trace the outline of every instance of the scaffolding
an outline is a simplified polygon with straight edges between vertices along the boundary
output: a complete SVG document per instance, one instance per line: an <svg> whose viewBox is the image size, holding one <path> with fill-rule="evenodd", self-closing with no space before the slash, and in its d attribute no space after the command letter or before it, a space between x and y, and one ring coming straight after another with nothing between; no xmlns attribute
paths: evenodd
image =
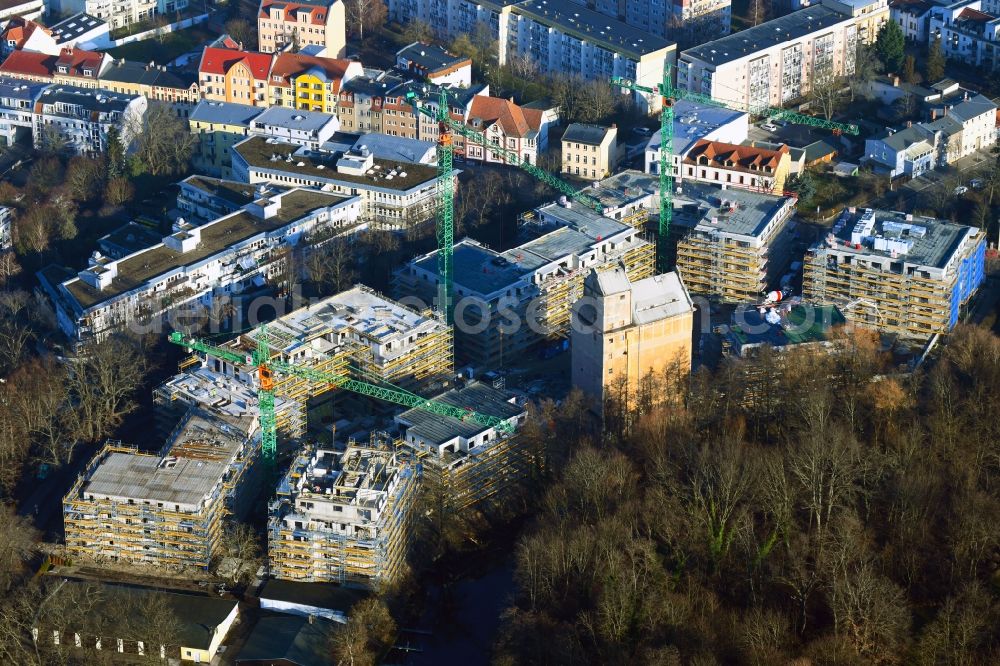
<svg viewBox="0 0 1000 666"><path fill-rule="evenodd" d="M72 558L97 563L120 562L161 567L207 569L220 548L223 517L245 510L254 462L259 455L259 442L248 419L227 419L192 408L176 428L175 432L159 454L146 453L113 441L105 444L76 480L63 500L64 531L67 554Z"/></svg>
<svg viewBox="0 0 1000 666"><path fill-rule="evenodd" d="M302 450L279 485L276 499L269 505L268 538L268 555L271 575L280 579L308 582L329 582L374 589L396 580L401 573L405 559L416 484L416 469L397 455L400 443L384 433L373 433L368 444L360 445L351 440L343 452L308 446Z"/></svg>

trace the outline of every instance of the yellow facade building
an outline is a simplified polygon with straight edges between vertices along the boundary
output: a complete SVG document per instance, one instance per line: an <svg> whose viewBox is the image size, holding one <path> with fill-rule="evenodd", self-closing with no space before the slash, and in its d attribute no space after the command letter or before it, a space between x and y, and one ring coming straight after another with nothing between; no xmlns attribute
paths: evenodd
<svg viewBox="0 0 1000 666"><path fill-rule="evenodd" d="M592 271L585 280L583 297L576 307L577 316L572 327L572 383L593 398L599 410L611 398L623 399L627 408L634 400L643 380L650 375L657 375L673 368L684 374L690 372L691 363L694 307L689 295L678 274L674 272L653 276L633 282L620 267L609 271Z"/></svg>
<svg viewBox="0 0 1000 666"><path fill-rule="evenodd" d="M336 115L338 110L338 102L342 84L355 77L363 75L363 67L359 62L342 59L321 57L295 53L282 53L276 57L272 67L268 85L270 105L331 114Z"/></svg>

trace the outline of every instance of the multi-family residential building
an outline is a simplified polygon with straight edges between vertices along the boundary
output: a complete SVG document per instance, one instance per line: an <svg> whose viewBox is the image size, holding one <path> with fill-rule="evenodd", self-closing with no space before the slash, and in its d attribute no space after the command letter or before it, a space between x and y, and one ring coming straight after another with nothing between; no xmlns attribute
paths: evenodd
<svg viewBox="0 0 1000 666"><path fill-rule="evenodd" d="M706 95L737 108L753 111L772 106L780 106L806 97L811 92L813 79L817 74L825 78L850 76L854 72L858 40L857 19L821 4L806 8L747 29L735 34L685 50L679 55L677 69L677 84L679 88Z"/></svg>
<svg viewBox="0 0 1000 666"><path fill-rule="evenodd" d="M1000 65L1000 4L979 0L960 1L931 7L927 35L928 41L940 38L941 50L946 58L989 70L996 70Z"/></svg>
<svg viewBox="0 0 1000 666"><path fill-rule="evenodd" d="M173 14L188 7L188 0L53 0L50 12L54 10L60 14L72 14L82 12L109 23L111 30L116 30L133 24L151 20L158 14Z"/></svg>
<svg viewBox="0 0 1000 666"><path fill-rule="evenodd" d="M520 161L537 165L538 154L547 150L549 125L544 111L520 107L510 100L483 95L476 95L472 99L465 121L470 128L482 133L489 142L502 146L518 155ZM504 155L493 152L474 142L463 141L455 149L467 159L492 163L507 163ZM428 139L436 138L437 130L428 133Z"/></svg>
<svg viewBox="0 0 1000 666"><path fill-rule="evenodd" d="M23 50L54 55L59 55L60 47L50 29L45 27L33 20L24 17L16 16L9 20L0 33L0 55L5 57L17 50Z"/></svg>
<svg viewBox="0 0 1000 666"><path fill-rule="evenodd" d="M46 9L46 3L42 0L8 0L0 4L0 21L20 17L30 20L39 20Z"/></svg>
<svg viewBox="0 0 1000 666"><path fill-rule="evenodd" d="M337 114L342 84L356 77L363 76L364 72L362 65L358 62L349 60L314 56L298 53L286 53L277 54L270 72L269 87L269 97L271 106L282 106L304 110Z"/></svg>
<svg viewBox="0 0 1000 666"><path fill-rule="evenodd" d="M229 179L233 177L231 147L243 140L249 135L252 120L265 110L256 106L215 101L203 100L190 113L188 120L191 133L196 135L198 142L191 158L197 173Z"/></svg>
<svg viewBox="0 0 1000 666"><path fill-rule="evenodd" d="M453 377L452 330L428 311L418 312L362 286L356 287L297 309L268 324L267 343L272 359L335 375L369 381L387 382L410 391L424 392ZM168 425L194 404L206 407L224 404L228 410L240 413L254 408L256 387L254 370L234 365L225 359L207 355L201 363L189 367L157 388L154 395L158 419ZM329 384L294 375L283 374L275 378L275 406L276 426L282 441L297 441L306 435L308 408L338 395ZM259 332L252 331L223 344L225 348L241 354L258 343Z"/></svg>
<svg viewBox="0 0 1000 666"><path fill-rule="evenodd" d="M605 271L592 271L584 281L583 295L571 337L572 362L572 384L585 392L600 411L608 399L619 400L623 408L630 408L648 376L657 377L668 371L676 371L681 378L690 372L692 350L694 306L684 284L675 271L632 282L621 268Z"/></svg>
<svg viewBox="0 0 1000 666"><path fill-rule="evenodd" d="M594 183L579 192L602 203L604 217L623 222L640 230L644 230L651 213L657 213L659 206L659 191L658 178L636 170L626 169L614 175Z"/></svg>
<svg viewBox="0 0 1000 666"><path fill-rule="evenodd" d="M360 198L362 221L387 229L404 229L423 222L432 217L437 206L437 167L375 157L368 149L337 151L315 150L289 143L278 142L261 137L250 137L232 148L234 179L250 183L271 183L281 186L301 186L321 188L327 191Z"/></svg>
<svg viewBox="0 0 1000 666"><path fill-rule="evenodd" d="M935 3L928 0L893 0L889 3L891 20L896 21L902 29L905 37L908 41L924 44L928 43L930 33L929 29L931 9L935 7Z"/></svg>
<svg viewBox="0 0 1000 666"><path fill-rule="evenodd" d="M650 88L661 82L665 64L674 64L676 45L653 33L644 31L569 0L524 0L485 4L472 0L392 0L389 4L390 17L401 22L418 19L427 23L443 38L451 39L461 34L474 34L479 24L483 25L497 42L497 60L502 66L519 58L541 75L560 75L604 82L617 75ZM642 109L658 110L660 96L636 93L635 98Z"/></svg>
<svg viewBox="0 0 1000 666"><path fill-rule="evenodd" d="M336 116L320 112L291 109L284 107L270 107L252 120L249 131L249 136L260 136L314 149L318 149L334 136L340 127Z"/></svg>
<svg viewBox="0 0 1000 666"><path fill-rule="evenodd" d="M617 126L607 127L578 123L572 123L566 129L561 139L562 172L588 179L599 179L609 175L616 169L621 157L617 141Z"/></svg>
<svg viewBox="0 0 1000 666"><path fill-rule="evenodd" d="M0 66L0 75L29 80L41 81L87 88L101 87L100 77L113 60L108 54L71 48L62 48L58 55L20 50L12 52Z"/></svg>
<svg viewBox="0 0 1000 666"><path fill-rule="evenodd" d="M269 507L268 534L268 561L271 575L279 579L315 582L336 582L344 585L375 588L392 583L403 573L417 485L416 470L396 454L397 444L384 435L373 434L370 443L361 445L350 441L344 451L307 446L299 453L277 489L277 497Z"/></svg>
<svg viewBox="0 0 1000 666"><path fill-rule="evenodd" d="M269 76L274 55L245 51L239 49L213 45L205 47L199 65L199 87L204 99L257 106L269 106L268 89Z"/></svg>
<svg viewBox="0 0 1000 666"><path fill-rule="evenodd" d="M12 145L19 139L25 139L32 136L34 125L34 103L46 87L46 84L15 79L0 77L0 134L8 146Z"/></svg>
<svg viewBox="0 0 1000 666"><path fill-rule="evenodd" d="M676 269L690 293L723 302L736 303L756 302L766 288L777 283L790 264L795 225L793 219L796 199L742 189L686 183L674 198L674 214L671 233L676 241Z"/></svg>
<svg viewBox="0 0 1000 666"><path fill-rule="evenodd" d="M855 19L858 40L865 44L873 44L882 28L891 18L888 0L821 0L821 4Z"/></svg>
<svg viewBox="0 0 1000 666"><path fill-rule="evenodd" d="M828 234L810 249L806 256L803 281L803 297L815 303L833 303L854 323L910 339L924 340L950 330L958 323L961 310L984 281L985 235L981 230L968 226L895 212L869 209L846 209Z"/></svg>
<svg viewBox="0 0 1000 666"><path fill-rule="evenodd" d="M675 102L674 113L672 155L674 177L680 176L681 162L689 150L700 140L720 141L735 144L740 144L747 140L749 132L749 117L748 113L698 103L682 99ZM659 174L660 148L660 132L653 132L645 149L645 172L655 174Z"/></svg>
<svg viewBox="0 0 1000 666"><path fill-rule="evenodd" d="M172 231L161 243L115 261L96 253L90 259L89 266L75 275L53 266L38 273L56 310L59 326L72 341L103 338L126 327L147 331L180 310L202 310L211 306L215 298L289 281L287 251L312 234L331 234L354 228L362 210L359 197L345 197L325 192L298 188L272 195L266 194L231 213L197 227L179 218Z"/></svg>
<svg viewBox="0 0 1000 666"><path fill-rule="evenodd" d="M341 86L340 96L337 115L345 132L380 132L413 138L417 138L417 127L412 108L405 100L404 79L396 76L383 74L373 78L366 76L354 77ZM393 116L399 116L401 121L405 118L406 126L400 123L393 122Z"/></svg>
<svg viewBox="0 0 1000 666"><path fill-rule="evenodd" d="M249 415L238 417L196 408L188 411L157 455L117 444L107 443L91 460L63 499L63 521L67 553L74 559L100 563L138 564L162 568L207 567L220 555L224 516L228 513L243 515L254 496L260 441L257 419Z"/></svg>
<svg viewBox="0 0 1000 666"><path fill-rule="evenodd" d="M322 55L333 58L339 58L345 55L346 44L345 7L343 0L262 0L257 19L259 50L266 53L275 53L287 50L294 52L306 46L314 45L324 48Z"/></svg>
<svg viewBox="0 0 1000 666"><path fill-rule="evenodd" d="M528 225L539 237L501 253L466 238L455 245L453 258L454 274L455 319L464 324L455 327L456 354L477 366L487 368L501 367L505 359L517 357L545 342L565 339L569 335L572 305L580 298L584 278L591 268L603 269L623 263L632 279L646 278L653 273L654 248L633 225L602 216L588 209L567 203L542 206L535 210ZM430 307L436 300L439 280L437 250L415 258L396 272L394 279L397 295L419 298Z"/></svg>
<svg viewBox="0 0 1000 666"><path fill-rule="evenodd" d="M436 396L436 401L500 418L509 426L509 430L483 425L471 420L435 415L419 409L410 409L396 417L402 444L419 458L422 469L422 482L428 485L429 494L436 499L429 505L444 514L474 510L486 511L516 500L525 483L544 471L544 457L541 450L533 449L530 439L520 436L519 428L527 419L526 407L518 404L514 395L481 382L470 382Z"/></svg>
<svg viewBox="0 0 1000 666"><path fill-rule="evenodd" d="M995 145L997 138L997 105L983 95L976 95L953 106L947 105L942 109L943 115L930 122L912 124L900 131L886 130L885 134L865 140L865 158L877 168L886 171L891 178L903 175L915 177L930 169L948 165L979 150Z"/></svg>
<svg viewBox="0 0 1000 666"><path fill-rule="evenodd" d="M33 140L36 148L47 146L54 141L64 142L67 149L80 155L95 156L105 154L108 148L108 133L112 128L116 129L124 146L129 146L145 114L148 104L145 97L66 86L49 86L34 100L33 123Z"/></svg>
<svg viewBox="0 0 1000 666"><path fill-rule="evenodd" d="M230 213L236 212L247 204L260 197L262 193L260 187L240 182L201 175L194 175L186 178L178 183L177 207L183 214L186 221L199 225ZM161 237L145 227L146 231L151 234L144 246L149 247L161 241ZM113 254L102 246L105 255L114 258L121 258L133 252L124 252ZM263 194L275 194L285 189L267 185Z"/></svg>
<svg viewBox="0 0 1000 666"><path fill-rule="evenodd" d="M193 74L180 73L168 70L165 66L152 63L142 63L118 59L110 62L102 71L100 78L101 87L115 92L145 96L148 100L168 103L174 108L180 117L187 118L200 99L200 94L197 79Z"/></svg>
<svg viewBox="0 0 1000 666"><path fill-rule="evenodd" d="M785 183L790 174L791 160L789 148L783 145L776 149L739 145L701 139L688 151L683 160L681 172L677 177L677 182L692 181L780 194L784 192Z"/></svg>
<svg viewBox="0 0 1000 666"><path fill-rule="evenodd" d="M396 69L437 85L461 87L469 87L472 81L472 58L454 55L441 46L420 42L415 42L396 52Z"/></svg>

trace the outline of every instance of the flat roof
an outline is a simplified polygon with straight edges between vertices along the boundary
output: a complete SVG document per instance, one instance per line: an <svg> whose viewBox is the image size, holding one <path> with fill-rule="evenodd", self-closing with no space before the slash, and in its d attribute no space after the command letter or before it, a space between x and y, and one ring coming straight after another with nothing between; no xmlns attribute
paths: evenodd
<svg viewBox="0 0 1000 666"><path fill-rule="evenodd" d="M871 243L862 241L860 249L851 244L852 235L866 210L857 208L853 213L848 209L844 209L830 233L836 241L834 249L839 252L863 256L874 256L893 259L905 264L944 269L964 243L978 232L976 228L933 218L910 215L893 211L873 210L875 222L869 235L901 240L911 245L906 252L897 252L897 257L892 258L892 249L876 250Z"/></svg>
<svg viewBox="0 0 1000 666"><path fill-rule="evenodd" d="M251 121L263 112L262 107L225 102L202 100L194 107L189 115L188 120L193 121L249 127Z"/></svg>
<svg viewBox="0 0 1000 666"><path fill-rule="evenodd" d="M842 313L834 306L807 305L795 304L788 309L776 308L781 319L777 324L769 324L757 309L747 308L741 315L744 325L730 324L727 334L739 345L760 345L765 344L776 347L807 343L823 342L828 340L832 327L843 325L846 321Z"/></svg>
<svg viewBox="0 0 1000 666"><path fill-rule="evenodd" d="M237 207L241 207L255 200L259 195L259 185L245 183L200 175L193 175L183 180L182 182L207 194L224 200ZM270 195L288 189L274 185L266 184Z"/></svg>
<svg viewBox="0 0 1000 666"><path fill-rule="evenodd" d="M82 107L90 111L101 112L123 112L131 102L141 96L113 92L102 89L92 89L61 85L57 86L53 85L48 87L42 91L37 101L51 106L60 103Z"/></svg>
<svg viewBox="0 0 1000 666"><path fill-rule="evenodd" d="M525 413L524 408L510 401L514 395L480 382L474 382L460 388L452 389L433 398L437 402L474 411L507 420ZM408 424L407 435L411 434L430 443L440 445L456 437L472 438L490 428L471 420L463 420L448 416L434 414L416 408L405 411L396 418L399 423Z"/></svg>
<svg viewBox="0 0 1000 666"><path fill-rule="evenodd" d="M83 485L81 491L85 498L92 497L122 501L152 502L181 506L190 511L197 511L219 482L254 427L251 414L240 417L224 416L195 408L188 415L167 446L166 455L160 456L113 452L100 461L90 477Z"/></svg>
<svg viewBox="0 0 1000 666"><path fill-rule="evenodd" d="M609 50L638 60L642 56L665 49L676 47L675 43L649 33L569 0L525 0L521 2L512 4L512 13L524 15L543 25L554 27L567 34Z"/></svg>
<svg viewBox="0 0 1000 666"><path fill-rule="evenodd" d="M813 5L715 40L684 50L681 54L681 58L688 56L713 65L725 64L781 44L794 41L812 33L827 29L843 22L854 22L856 19L821 5Z"/></svg>
<svg viewBox="0 0 1000 666"><path fill-rule="evenodd" d="M749 127L749 116L746 112L702 104L682 99L674 103L674 123L673 154L682 155L696 142L721 127L739 121L742 116L744 121ZM660 145L660 131L654 131L647 145L647 150L658 150Z"/></svg>
<svg viewBox="0 0 1000 666"><path fill-rule="evenodd" d="M600 181L597 187L589 186L580 191L580 193L598 200L606 209L620 207L642 198L658 194L659 183L657 174L649 174L636 170L626 170L613 175Z"/></svg>
<svg viewBox="0 0 1000 666"><path fill-rule="evenodd" d="M593 271L588 277L592 284L596 284L600 292L609 295L627 290L631 292L632 315L634 323L642 325L673 317L693 311L693 303L677 272L671 272L651 276L631 283L623 269L617 267L608 271Z"/></svg>
<svg viewBox="0 0 1000 666"><path fill-rule="evenodd" d="M252 121L254 126L270 125L295 130L313 132L318 132L331 123L336 122L335 116L319 112L294 109L278 106L272 106L265 110Z"/></svg>
<svg viewBox="0 0 1000 666"><path fill-rule="evenodd" d="M271 218L261 219L245 211L236 212L200 226L201 241L194 250L187 252L178 252L161 243L151 248L128 256L116 262L118 273L109 286L102 290L95 289L77 277L65 283L66 288L82 307L86 308L143 285L156 276L180 267L194 264L253 236L278 229L316 209L333 205L345 199L341 196L316 190L297 189L282 194L279 212Z"/></svg>
<svg viewBox="0 0 1000 666"><path fill-rule="evenodd" d="M339 154L321 154L313 149L305 156L305 149L295 144L275 141L262 136L253 136L232 147L250 166L282 172L300 174L390 190L403 191L436 180L438 169L429 166L409 163L402 165L397 161L375 158L373 163L380 168L371 170L386 174L396 169L397 175L390 180L381 177L375 178L371 172L361 175L338 173L336 165ZM396 168L402 166L402 171Z"/></svg>
<svg viewBox="0 0 1000 666"><path fill-rule="evenodd" d="M415 164L427 164L420 159L429 154L433 157L434 163L436 163L436 146L434 142L378 133L367 133L358 138L350 147L355 150L360 150L362 146L368 149L376 159L397 160Z"/></svg>
<svg viewBox="0 0 1000 666"><path fill-rule="evenodd" d="M259 598L268 600L281 601L329 610L339 611L347 615L356 603L371 595L368 591L352 588L346 588L337 584L329 583L302 582L274 579L267 579L260 592Z"/></svg>
<svg viewBox="0 0 1000 666"><path fill-rule="evenodd" d="M397 51L397 58L401 57L432 73L445 68L467 62L471 63L471 59L465 56L454 55L439 45L415 42Z"/></svg>
<svg viewBox="0 0 1000 666"><path fill-rule="evenodd" d="M86 13L80 12L65 19L50 27L49 29L52 33L57 43L64 43L78 38L86 33L103 26L108 26L107 22Z"/></svg>
<svg viewBox="0 0 1000 666"><path fill-rule="evenodd" d="M98 239L98 244L106 244L123 250L129 254L145 249L162 241L162 236L150 227L131 221Z"/></svg>
<svg viewBox="0 0 1000 666"><path fill-rule="evenodd" d="M361 285L349 289L287 314L268 324L267 333L269 346L290 355L307 345L315 351L332 351L338 346L333 342L321 339L327 334L354 331L363 339L382 344L392 341L406 341L411 337L447 330L447 326L436 319L424 316ZM389 352L384 355L391 358L404 354L410 349L404 344L396 348L395 353ZM250 331L244 335L255 339L258 331Z"/></svg>
<svg viewBox="0 0 1000 666"><path fill-rule="evenodd" d="M479 294L489 294L515 284L532 271L519 265L512 263L495 251L466 238L455 244L453 254L453 275L457 277L454 283ZM436 275L438 270L437 255L435 251L414 260L414 264L424 270Z"/></svg>
<svg viewBox="0 0 1000 666"><path fill-rule="evenodd" d="M719 187L689 182L684 182L681 188L682 192L674 196L674 223L703 232L720 232L757 238L790 198L738 188L729 188L724 190ZM730 205L723 206L724 201Z"/></svg>

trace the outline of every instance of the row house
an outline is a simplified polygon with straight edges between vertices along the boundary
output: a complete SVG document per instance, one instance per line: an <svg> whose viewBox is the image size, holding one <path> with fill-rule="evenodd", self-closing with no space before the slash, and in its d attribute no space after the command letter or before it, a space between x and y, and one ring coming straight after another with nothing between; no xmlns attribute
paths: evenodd
<svg viewBox="0 0 1000 666"><path fill-rule="evenodd" d="M928 43L930 32L929 28L931 11L936 5L929 0L892 0L889 5L891 20L899 25L908 41L924 44Z"/></svg>
<svg viewBox="0 0 1000 666"><path fill-rule="evenodd" d="M22 79L88 88L102 87L100 78L113 60L109 55L100 52L69 48L65 48L57 55L22 50L11 53L0 66L0 75Z"/></svg>
<svg viewBox="0 0 1000 666"><path fill-rule="evenodd" d="M320 57L299 53L286 53L277 54L272 66L268 85L270 105L337 115L339 98L343 84L364 74L363 66L359 62L343 59Z"/></svg>
<svg viewBox="0 0 1000 666"><path fill-rule="evenodd" d="M777 194L782 194L791 168L791 158L788 146L782 145L776 149L738 145L715 141L699 140L683 159L681 173L677 178L678 182L686 180Z"/></svg>
<svg viewBox="0 0 1000 666"><path fill-rule="evenodd" d="M197 80L193 75L168 71L166 67L153 62L143 63L120 59L111 61L100 77L101 87L115 92L145 96L149 100L170 104L177 112L180 117L187 118L200 99L200 92Z"/></svg>
<svg viewBox="0 0 1000 666"><path fill-rule="evenodd" d="M343 0L262 0L259 9L257 23L259 48L261 52L276 53L288 50L295 51L308 46L315 46L323 49L323 55L334 58L344 57L346 48L345 6Z"/></svg>

